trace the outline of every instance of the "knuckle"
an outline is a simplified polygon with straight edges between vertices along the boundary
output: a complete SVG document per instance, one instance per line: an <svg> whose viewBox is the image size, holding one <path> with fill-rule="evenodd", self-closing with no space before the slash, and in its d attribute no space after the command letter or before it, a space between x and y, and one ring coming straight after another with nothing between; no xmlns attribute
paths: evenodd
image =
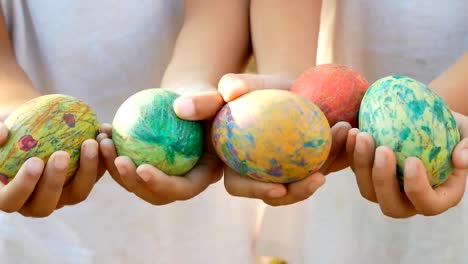
<svg viewBox="0 0 468 264"><path fill-rule="evenodd" d="M381 208L381 210L382 214L388 217L395 218L397 217L397 213L396 215L393 211L386 208Z"/></svg>
<svg viewBox="0 0 468 264"><path fill-rule="evenodd" d="M239 197L240 195L240 194L237 188L233 187L230 183L230 181L225 180L224 183L225 188L228 194L232 196Z"/></svg>
<svg viewBox="0 0 468 264"><path fill-rule="evenodd" d="M296 191L291 193L291 198L298 202L301 201L302 201L312 196L315 191L314 189L313 191L306 189L301 189L303 190Z"/></svg>
<svg viewBox="0 0 468 264"><path fill-rule="evenodd" d="M22 178L22 181L25 186L35 186L37 184L38 180L41 176L42 175L33 174L35 173L26 172Z"/></svg>
<svg viewBox="0 0 468 264"><path fill-rule="evenodd" d="M378 174L374 174L372 177L373 185L376 187L385 187L387 183L387 181L385 177L382 176L384 175Z"/></svg>
<svg viewBox="0 0 468 264"><path fill-rule="evenodd" d="M369 190L360 188L360 193L362 197L371 202L376 203L377 203L377 198L375 192L373 190Z"/></svg>
<svg viewBox="0 0 468 264"><path fill-rule="evenodd" d="M404 187L404 191L408 197L414 197L423 196L424 192L424 190L420 187L416 185L410 185L412 186L406 185Z"/></svg>
<svg viewBox="0 0 468 264"><path fill-rule="evenodd" d="M158 206L165 205L170 203L174 201L172 200L166 200L152 199L151 201L147 201L149 202L153 205Z"/></svg>
<svg viewBox="0 0 468 264"><path fill-rule="evenodd" d="M195 191L189 191L185 193L181 193L179 196L177 200L182 201L186 201L194 197L199 193Z"/></svg>
<svg viewBox="0 0 468 264"><path fill-rule="evenodd" d="M263 200L264 203L270 206L274 207L278 207L284 205L286 205L279 201Z"/></svg>
<svg viewBox="0 0 468 264"><path fill-rule="evenodd" d="M46 182L45 186L48 190L53 191L60 190L63 188L64 184L64 180L65 176L61 177L56 177L52 176L54 177L49 177Z"/></svg>
<svg viewBox="0 0 468 264"><path fill-rule="evenodd" d="M421 208L419 214L420 214L424 216L434 216L442 213L448 210L448 208L440 208L432 207L428 207L426 208Z"/></svg>
<svg viewBox="0 0 468 264"><path fill-rule="evenodd" d="M83 202L87 198L89 193L81 191L73 190L71 194L70 195L69 204L72 205L77 204Z"/></svg>
<svg viewBox="0 0 468 264"><path fill-rule="evenodd" d="M292 204L296 202L295 200L291 199L291 197L282 197L284 198L274 199L263 199L263 201L264 203L273 207L278 207Z"/></svg>
<svg viewBox="0 0 468 264"><path fill-rule="evenodd" d="M52 214L53 210L54 209L45 209L33 207L32 207L27 210L26 210L24 215L26 215L30 217L43 218L48 216Z"/></svg>
<svg viewBox="0 0 468 264"><path fill-rule="evenodd" d="M414 215L414 213L409 212L405 210L396 210L388 208L382 207L381 206L381 210L384 215L395 219L402 219L407 218Z"/></svg>
<svg viewBox="0 0 468 264"><path fill-rule="evenodd" d="M6 213L13 213L17 211L18 210L10 206L6 206L2 204L0 204L0 211L2 211Z"/></svg>

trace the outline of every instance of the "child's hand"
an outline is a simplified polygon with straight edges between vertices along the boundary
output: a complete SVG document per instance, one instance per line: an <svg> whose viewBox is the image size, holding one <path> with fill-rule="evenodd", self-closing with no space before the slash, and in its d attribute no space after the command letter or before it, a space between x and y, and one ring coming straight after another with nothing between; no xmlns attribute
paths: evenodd
<svg viewBox="0 0 468 264"><path fill-rule="evenodd" d="M174 101L174 110L179 117L189 120L205 120L205 148L202 156L195 167L184 176L173 176L167 175L153 166L146 164L136 167L130 158L123 156L117 157L115 148L111 139L112 135L112 129L111 125L103 125L101 129L109 138L101 141L100 146L108 170L115 180L128 191L133 193L145 201L155 205L161 205L171 203L180 200L187 200L197 195L207 188L211 184L217 182L222 176L222 169L221 162L215 153L211 143L211 126L212 120L224 103L222 98L213 86L205 85L196 87L189 87L175 91L183 95Z"/></svg>
<svg viewBox="0 0 468 264"><path fill-rule="evenodd" d="M0 210L8 213L17 212L25 216L36 217L45 217L51 214L54 210L62 207L68 205L76 204L86 199L98 178L105 172L104 167L99 167L98 144L95 140L86 140L81 147L80 166L75 176L74 176L64 188L65 177L69 166L69 154L63 151L58 151L52 154L46 165L41 159L34 157L27 160L23 165L15 177L6 185L0 182ZM5 125L0 122L0 147L8 140L8 131Z"/></svg>
<svg viewBox="0 0 468 264"><path fill-rule="evenodd" d="M436 188L432 188L427 178L423 163L418 159L413 157L406 160L404 172L404 194L400 189L396 173L396 160L394 152L388 147L382 146L375 149L375 144L371 135L355 129L350 130L348 135L347 146L348 159L352 169L355 173L358 186L363 197L370 201L378 203L383 213L389 217L398 218L406 218L418 214L429 216L442 213L458 204L463 197L468 167L468 117L453 112L461 133L462 140L455 148L452 156L455 170L446 182Z"/></svg>
<svg viewBox="0 0 468 264"><path fill-rule="evenodd" d="M228 167L224 165L224 181L226 189L231 195L245 197L260 199L269 205L276 206L292 204L306 199L312 195L325 181L324 174L342 169L348 166L347 163L345 150L347 135L351 127L348 123L341 122L332 127L332 136L333 140L330 155L327 161L325 162L320 171L297 182L287 184L267 183L254 180L246 176L240 175ZM280 89L287 90L290 88L293 81L288 79L277 76L246 74L228 74L221 79L218 89L226 102L231 101L246 93L256 90L263 89Z"/></svg>

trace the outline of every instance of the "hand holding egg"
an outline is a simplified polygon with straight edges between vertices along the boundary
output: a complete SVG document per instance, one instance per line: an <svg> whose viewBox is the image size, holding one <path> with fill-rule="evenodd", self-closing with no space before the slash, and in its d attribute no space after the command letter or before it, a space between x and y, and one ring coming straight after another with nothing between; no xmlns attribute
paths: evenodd
<svg viewBox="0 0 468 264"><path fill-rule="evenodd" d="M3 144L0 149L0 210L7 212L18 212L26 216L43 217L49 215L57 208L71 204L75 204L84 200L90 192L96 181L105 171L99 167L98 148L98 143L94 140L98 129L98 122L96 116L91 108L79 99L67 95L53 94L39 97L25 103L9 115L2 126L1 139Z"/></svg>
<svg viewBox="0 0 468 264"><path fill-rule="evenodd" d="M443 101L425 85L413 79L403 76L388 76L373 83L364 97L361 105L359 122L361 131L354 129L349 132L347 147L349 161L354 172L362 195L370 201L378 202L384 214L395 218L405 218L416 214L431 215L439 214L458 204L464 192L467 164L464 164L462 150L467 143L466 139L460 143L460 136L465 139L468 134L466 117L459 115L453 115Z"/></svg>

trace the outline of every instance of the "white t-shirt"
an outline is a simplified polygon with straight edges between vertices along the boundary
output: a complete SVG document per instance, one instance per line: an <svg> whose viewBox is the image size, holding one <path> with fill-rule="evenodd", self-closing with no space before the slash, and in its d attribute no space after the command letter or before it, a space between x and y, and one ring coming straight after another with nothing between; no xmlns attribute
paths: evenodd
<svg viewBox="0 0 468 264"><path fill-rule="evenodd" d="M163 206L152 206L122 188L107 173L97 184L85 202L59 210L46 219L32 219L13 214L0 213L0 263L111 263L115 264L138 263L250 263L252 255L252 235L256 217L256 201L229 197L221 183L216 184L192 200ZM101 122L111 122L115 111L126 98L140 90L158 86L171 55L176 38L183 21L183 0L141 0L137 1L117 0L21 0L1 0L2 7L12 39L17 59L37 88L44 93L63 93L79 97L93 107Z"/></svg>
<svg viewBox="0 0 468 264"><path fill-rule="evenodd" d="M265 255L278 255L295 264L312 263L348 263L411 264L468 263L468 206L466 198L456 207L436 217L426 217L418 216L408 219L400 220L387 217L382 214L377 204L370 203L360 196L354 174L347 169L327 176L325 185L306 201L292 206L277 208L268 207L265 213L258 248ZM321 32L330 32L322 36L319 53L320 63L334 61L352 66L360 71L372 82L382 77L393 74L403 74L428 83L452 64L468 50L468 0L437 1L431 0L396 1L392 0L340 0L332 1L326 0L323 7L328 13L322 17L323 26L334 25L334 31L326 28ZM323 55L332 54L328 58Z"/></svg>

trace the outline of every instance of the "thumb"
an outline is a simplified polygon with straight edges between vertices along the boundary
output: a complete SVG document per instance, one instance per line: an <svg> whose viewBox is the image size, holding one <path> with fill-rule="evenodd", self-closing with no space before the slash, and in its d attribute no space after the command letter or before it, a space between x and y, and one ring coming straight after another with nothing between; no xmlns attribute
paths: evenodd
<svg viewBox="0 0 468 264"><path fill-rule="evenodd" d="M348 134L352 126L348 123L342 121L337 123L331 128L332 140L331 148L327 159L320 169L320 172L327 174L336 170L343 168L345 168L348 164L347 160L344 158L346 154L346 149ZM341 159L342 155L344 157Z"/></svg>
<svg viewBox="0 0 468 264"><path fill-rule="evenodd" d="M459 130L460 130L461 140L457 145L454 150L453 153L453 162L456 168L461 169L468 169L468 117L458 113L454 112L453 113L453 114L456 120Z"/></svg>
<svg viewBox="0 0 468 264"><path fill-rule="evenodd" d="M181 118L187 120L200 120L209 119L215 116L219 110L224 104L223 98L221 96L216 90L212 91L207 91L195 93L193 94L183 95L179 97L174 101L173 108L176 114Z"/></svg>
<svg viewBox="0 0 468 264"><path fill-rule="evenodd" d="M242 95L256 90L269 89L289 90L292 85L294 80L280 76L272 75L244 74L225 74L221 79L218 85L218 90L222 97L227 102L234 100Z"/></svg>

